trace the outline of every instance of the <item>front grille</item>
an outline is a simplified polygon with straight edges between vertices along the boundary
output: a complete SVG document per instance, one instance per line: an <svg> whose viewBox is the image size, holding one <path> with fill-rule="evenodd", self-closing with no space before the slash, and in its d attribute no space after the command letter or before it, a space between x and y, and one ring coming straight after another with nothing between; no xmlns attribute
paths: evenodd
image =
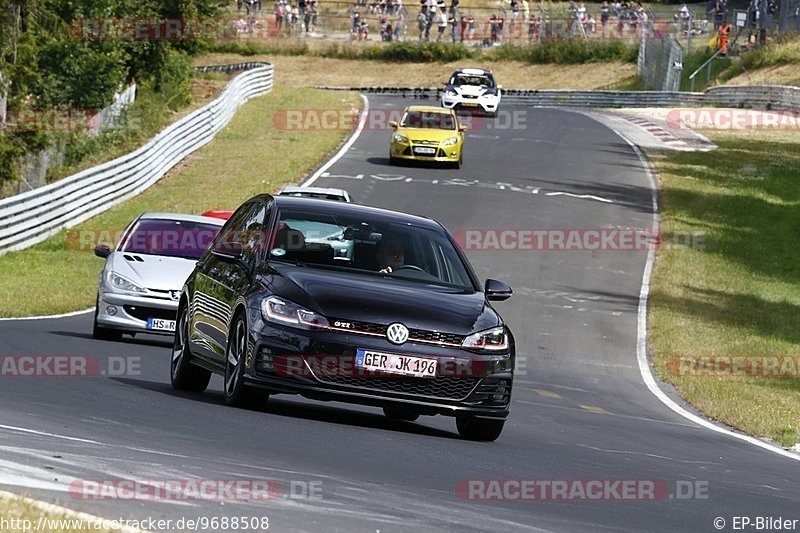
<svg viewBox="0 0 800 533"><path fill-rule="evenodd" d="M408 342L417 342L440 345L462 346L461 345L465 337L461 335L427 330L409 328L409 337ZM359 321L337 319L333 318L328 320L334 329L359 334L375 336L385 336L388 325ZM336 327L337 323L347 323L351 327Z"/></svg>
<svg viewBox="0 0 800 533"><path fill-rule="evenodd" d="M412 144L417 145L426 145L437 146L439 145L439 141L431 140L416 140L416 139L412 141Z"/></svg>
<svg viewBox="0 0 800 533"><path fill-rule="evenodd" d="M371 391L386 392L452 400L463 400L468 396L478 382L478 378L455 378L451 377L433 378L396 378L376 377L372 378L366 377L325 377L324 379L318 378L319 382L345 387Z"/></svg>
<svg viewBox="0 0 800 533"><path fill-rule="evenodd" d="M143 306L124 305L123 307L126 313L135 318L145 321L151 317L157 319L176 320L177 316L177 310L173 310L158 308Z"/></svg>

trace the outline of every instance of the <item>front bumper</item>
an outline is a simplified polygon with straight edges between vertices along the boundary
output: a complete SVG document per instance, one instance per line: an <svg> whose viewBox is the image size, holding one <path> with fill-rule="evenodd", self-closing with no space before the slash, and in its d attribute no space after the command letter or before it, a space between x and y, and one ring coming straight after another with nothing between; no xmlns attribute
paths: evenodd
<svg viewBox="0 0 800 533"><path fill-rule="evenodd" d="M174 331L147 329L147 319L152 317L157 319L176 320L178 301L167 297L155 297L144 295L137 295L118 292L101 291L98 298L97 323L103 327L133 333L145 333L174 336ZM114 308L114 314L109 313L109 308Z"/></svg>
<svg viewBox="0 0 800 533"><path fill-rule="evenodd" d="M409 342L401 346L391 345L384 338L326 331L314 332L275 327L258 319L253 328L253 343L249 352L246 383L277 393L298 394L315 400L344 402L381 407L393 406L414 410L426 415L447 415L468 414L487 418L504 419L508 416L513 377L514 355L479 355L457 348ZM355 351L359 348L389 353L437 358L439 369L435 378L420 378L370 373L354 367Z"/></svg>
<svg viewBox="0 0 800 533"><path fill-rule="evenodd" d="M408 143L404 143L393 141L390 146L390 155L392 158L399 159L421 161L444 162L456 162L460 160L461 156L461 144L457 143L454 145L444 147L440 145L424 145L424 147L429 147L435 149L435 153L431 155L415 153L414 147L423 145L417 145L412 141Z"/></svg>
<svg viewBox="0 0 800 533"><path fill-rule="evenodd" d="M487 113L496 113L499 107L500 99L500 95L484 95L477 98L467 98L459 94L454 95L442 92L441 101L442 106L449 109L462 109L481 110Z"/></svg>

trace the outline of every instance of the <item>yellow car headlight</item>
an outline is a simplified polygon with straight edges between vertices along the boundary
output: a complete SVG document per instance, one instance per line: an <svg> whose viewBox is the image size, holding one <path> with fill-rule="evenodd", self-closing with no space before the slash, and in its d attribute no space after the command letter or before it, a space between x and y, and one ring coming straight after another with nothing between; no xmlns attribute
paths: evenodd
<svg viewBox="0 0 800 533"><path fill-rule="evenodd" d="M451 137L442 142L442 146L450 146L455 145L458 141L458 137Z"/></svg>
<svg viewBox="0 0 800 533"><path fill-rule="evenodd" d="M394 133L392 137L393 142L407 143L408 142L408 138L404 136L397 133Z"/></svg>

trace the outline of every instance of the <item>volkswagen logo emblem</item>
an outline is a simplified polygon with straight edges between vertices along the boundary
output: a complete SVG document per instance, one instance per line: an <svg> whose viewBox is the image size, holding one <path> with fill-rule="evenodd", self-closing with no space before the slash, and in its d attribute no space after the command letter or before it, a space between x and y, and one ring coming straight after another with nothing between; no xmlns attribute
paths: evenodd
<svg viewBox="0 0 800 533"><path fill-rule="evenodd" d="M405 343L408 339L409 335L409 331L407 327L400 323L393 323L388 326L386 333L387 340L392 343L399 345Z"/></svg>
<svg viewBox="0 0 800 533"><path fill-rule="evenodd" d="M178 300L178 299L180 295L180 291L174 290L170 290L170 296L172 300Z"/></svg>

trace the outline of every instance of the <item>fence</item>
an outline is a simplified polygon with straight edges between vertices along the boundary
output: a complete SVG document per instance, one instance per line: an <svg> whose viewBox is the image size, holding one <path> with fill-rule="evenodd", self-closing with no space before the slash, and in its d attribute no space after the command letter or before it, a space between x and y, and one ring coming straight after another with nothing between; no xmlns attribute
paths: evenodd
<svg viewBox="0 0 800 533"><path fill-rule="evenodd" d="M273 83L273 68L271 64L248 63L221 67L208 67L204 70L232 70L249 69L232 80L218 98L165 129L136 151L38 189L0 200L0 254L9 251L23 249L43 240L65 228L71 227L149 188L185 157L211 141L215 134L228 123L238 107L251 98L271 90Z"/></svg>
<svg viewBox="0 0 800 533"><path fill-rule="evenodd" d="M680 87L680 80L683 63L684 49L676 39L659 31L654 31L651 38L642 33L637 64L637 72L648 88L656 90L667 91L678 91Z"/></svg>

